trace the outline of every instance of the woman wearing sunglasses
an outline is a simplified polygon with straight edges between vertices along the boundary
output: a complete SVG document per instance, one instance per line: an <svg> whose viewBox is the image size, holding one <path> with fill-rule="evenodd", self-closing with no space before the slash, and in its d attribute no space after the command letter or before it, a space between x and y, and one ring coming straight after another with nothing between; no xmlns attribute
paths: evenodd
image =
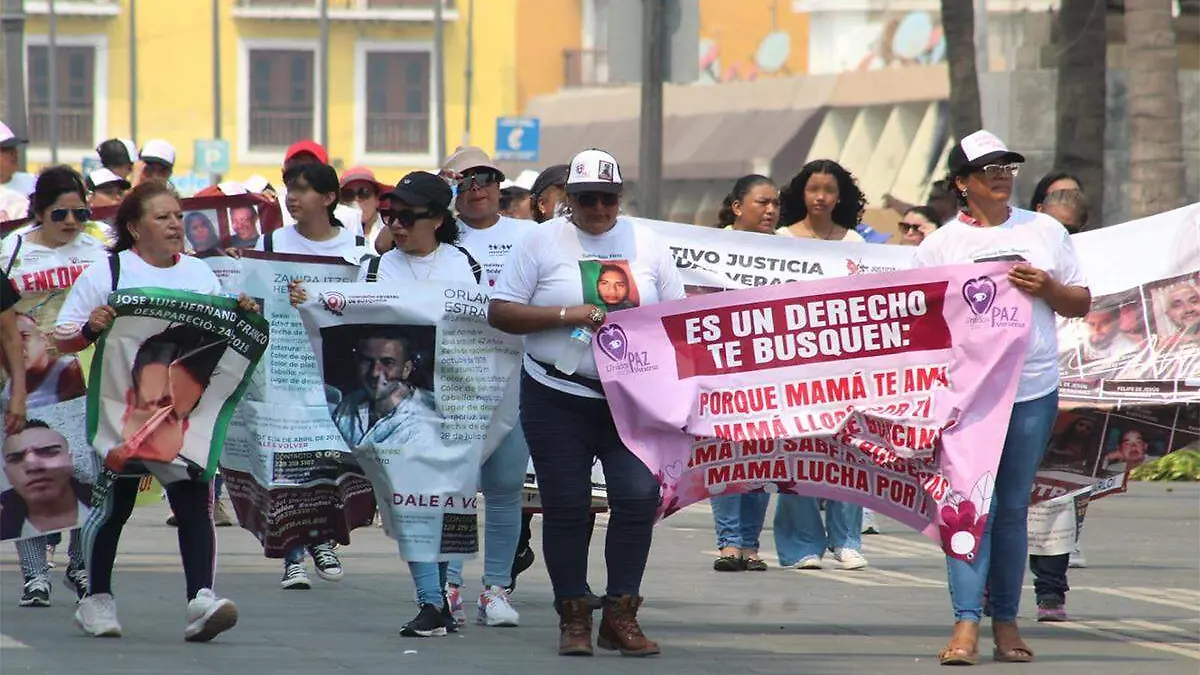
<svg viewBox="0 0 1200 675"><path fill-rule="evenodd" d="M119 207L115 220L117 238L109 264L92 265L78 278L59 314L55 334L60 351L73 353L89 347L111 325L116 313L106 302L113 290L152 287L215 295L223 293L219 281L205 262L183 254L186 245L179 197L167 183L148 180L133 189ZM188 641L208 641L237 623L237 610L232 602L214 595L216 544L213 516L214 495L212 482L186 478L167 483L166 494L177 521L180 556L186 583L186 625L183 638ZM94 508L83 527L84 553L90 577L87 596L82 599L74 616L75 624L90 637L121 636L111 578L120 537L135 504L141 475L119 475L103 470L94 491ZM238 305L245 311L257 311L257 303L243 294Z"/></svg>
<svg viewBox="0 0 1200 675"><path fill-rule="evenodd" d="M898 226L901 234L900 245L911 246L919 246L926 236L938 228L938 217L935 211L927 206L913 206L905 211Z"/></svg>
<svg viewBox="0 0 1200 675"><path fill-rule="evenodd" d="M77 398L85 392L83 372L77 356L60 354L53 346L52 334L59 309L76 279L91 264L105 259L107 254L102 240L86 231L91 224L91 212L86 206L86 189L82 177L69 166L47 168L39 176L30 202L35 222L33 229L6 239L0 254L0 263L22 296L17 321L24 347L26 366L27 403L32 409ZM62 535L55 534L16 542L25 583L20 605L28 607L49 606L52 586L49 579L48 546L57 545ZM64 581L80 598L87 590L87 577L77 529L70 534L69 561Z"/></svg>
<svg viewBox="0 0 1200 675"><path fill-rule="evenodd" d="M1009 150L999 138L985 130L965 136L952 150L949 159L950 181L958 195L961 212L925 238L916 253L916 264L921 267L1013 260L1007 281L1030 297L1033 303L1031 335L996 476L986 528L971 562L947 555L950 596L956 622L950 642L939 656L942 665L971 665L979 662L978 641L985 586L989 589L995 661L1006 662L1032 662L1033 652L1021 637L1016 622L1027 556L1027 518L1033 481L1049 441L1058 410L1059 373L1056 316L1082 317L1089 311L1091 297L1071 239L1060 223L1049 216L1009 206L1016 175L1025 157Z"/></svg>
<svg viewBox="0 0 1200 675"><path fill-rule="evenodd" d="M558 652L562 655L592 655L592 615L587 598L588 540L593 460L600 459L606 479L610 512L605 554L608 582L597 646L633 657L660 653L658 645L643 634L637 616L642 600L640 589L661 494L655 476L621 441L603 392L591 349L578 353L580 340L586 343L606 319L595 280L605 266L613 265L629 271L626 297L635 306L685 298L683 286L669 249L647 228L620 214L622 183L617 161L607 152L591 149L574 156L566 186L569 214L546 222L514 246L493 294L488 321L503 332L526 336L521 392L521 420L536 470L544 517L543 551L560 615ZM579 357L577 365L566 363L571 353Z"/></svg>

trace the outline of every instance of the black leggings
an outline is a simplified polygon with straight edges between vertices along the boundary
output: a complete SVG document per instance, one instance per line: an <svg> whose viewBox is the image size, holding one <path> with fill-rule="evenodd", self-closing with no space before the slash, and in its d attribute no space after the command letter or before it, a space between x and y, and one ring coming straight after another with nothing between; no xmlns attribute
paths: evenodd
<svg viewBox="0 0 1200 675"><path fill-rule="evenodd" d="M94 508L82 529L84 553L89 577L89 595L112 594L112 574L121 533L134 509L140 478L101 476L93 492ZM177 534L187 587L187 600L194 599L201 588L212 588L215 572L216 539L212 513L213 503L213 483L185 480L166 485L168 501L178 523Z"/></svg>

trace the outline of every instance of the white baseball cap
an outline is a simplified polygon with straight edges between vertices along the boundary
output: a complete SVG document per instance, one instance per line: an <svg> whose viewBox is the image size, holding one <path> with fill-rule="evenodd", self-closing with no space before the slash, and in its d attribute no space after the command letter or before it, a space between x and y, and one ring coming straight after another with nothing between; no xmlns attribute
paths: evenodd
<svg viewBox="0 0 1200 675"><path fill-rule="evenodd" d="M250 193L259 194L263 193L267 188L271 187L269 181L263 176L255 174L246 179L242 184L245 189Z"/></svg>
<svg viewBox="0 0 1200 675"><path fill-rule="evenodd" d="M176 152L174 147L170 143L165 140L159 139L152 139L145 143L140 153L140 157L143 162L164 164L169 167L173 167L176 157Z"/></svg>
<svg viewBox="0 0 1200 675"><path fill-rule="evenodd" d="M27 139L17 137L10 127L0 121L0 148L12 148L28 142Z"/></svg>
<svg viewBox="0 0 1200 675"><path fill-rule="evenodd" d="M89 190L94 191L100 188L114 183L118 184L121 189L129 189L131 185L127 180L122 178L107 168L102 168L90 172L87 177L86 183Z"/></svg>
<svg viewBox="0 0 1200 675"><path fill-rule="evenodd" d="M618 164L613 155L598 149L589 149L577 154L571 161L569 174L566 185L566 192L571 195L593 192L602 192L620 194L622 190L622 181Z"/></svg>

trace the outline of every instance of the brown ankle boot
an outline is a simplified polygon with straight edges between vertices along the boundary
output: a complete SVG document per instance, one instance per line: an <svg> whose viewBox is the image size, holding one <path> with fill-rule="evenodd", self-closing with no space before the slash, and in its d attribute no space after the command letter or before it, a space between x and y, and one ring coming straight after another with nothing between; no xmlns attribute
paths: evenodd
<svg viewBox="0 0 1200 675"><path fill-rule="evenodd" d="M593 623L591 610L586 597L577 599L561 601L559 610L560 618L559 624L560 634L558 651L559 655L574 656L590 656L594 653L591 641Z"/></svg>
<svg viewBox="0 0 1200 675"><path fill-rule="evenodd" d="M608 650L619 650L623 656L647 656L659 654L660 650L658 644L648 639L642 631L637 619L637 612L643 601L642 597L626 596L606 597L604 601L603 616L597 643L600 648Z"/></svg>

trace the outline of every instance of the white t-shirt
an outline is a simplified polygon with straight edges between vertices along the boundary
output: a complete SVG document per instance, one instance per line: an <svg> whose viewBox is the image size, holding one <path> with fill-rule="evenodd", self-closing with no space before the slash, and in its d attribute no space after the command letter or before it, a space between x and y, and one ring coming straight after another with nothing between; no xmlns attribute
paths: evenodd
<svg viewBox="0 0 1200 675"><path fill-rule="evenodd" d="M159 268L148 264L138 255L131 250L125 250L118 254L120 266L117 289L128 289L153 287L194 292L211 295L222 295L222 289L218 280L207 264L201 260L190 256L181 256L174 266L167 268ZM76 281L60 311L56 325L75 327L87 322L93 309L106 304L114 285L109 264L105 262L89 266Z"/></svg>
<svg viewBox="0 0 1200 675"><path fill-rule="evenodd" d="M273 252L291 254L321 256L341 258L357 264L367 252L364 246L359 245L356 234L346 228L336 228L338 236L324 241L317 241L306 238L293 225L274 230L271 235ZM266 235L260 237L254 248L259 251L265 251Z"/></svg>
<svg viewBox="0 0 1200 675"><path fill-rule="evenodd" d="M340 221L347 230L354 232L356 236L363 236L363 226L361 218L361 210L340 203L335 206L334 217ZM277 198L282 217L282 225L287 226L293 226L297 223L290 213L286 205L287 187L281 187L277 192Z"/></svg>
<svg viewBox="0 0 1200 675"><path fill-rule="evenodd" d="M622 215L611 230L601 235L587 234L565 218L556 218L542 224L515 246L495 287L492 298L535 306L568 307L584 304L586 290L593 302L599 292L594 286L604 274L602 266L619 267L624 271L628 288L623 306L651 304L685 298L683 283L669 249L648 227ZM570 339L572 328L564 327L525 336L525 368L535 380L554 389L579 396L599 398L598 394L583 385L551 377L533 360L553 365ZM595 379L600 378L594 358L589 349L578 367L576 374ZM584 289L585 267L590 288Z"/></svg>
<svg viewBox="0 0 1200 675"><path fill-rule="evenodd" d="M8 183L0 184L0 188L7 188L27 197L34 193L36 184L36 176L27 172L15 172Z"/></svg>
<svg viewBox="0 0 1200 675"><path fill-rule="evenodd" d="M71 281L90 264L107 258L105 242L85 232L80 232L70 243L56 248L51 248L31 242L27 234L5 239L0 247L0 264L8 273L14 285L22 294L51 291L68 288L72 285Z"/></svg>
<svg viewBox="0 0 1200 675"><path fill-rule="evenodd" d="M28 198L17 191L8 188L0 187L0 222L4 222L21 219L27 217L30 203Z"/></svg>
<svg viewBox="0 0 1200 675"><path fill-rule="evenodd" d="M1044 214L1013 208L1008 221L993 227L976 227L956 217L925 237L915 254L916 266L921 267L963 264L1001 260L1025 261L1035 267L1046 271L1056 280L1065 285L1087 287L1087 282L1069 234L1058 221ZM1049 394L1059 386L1057 329L1054 312L1043 299L1034 298L1030 341L1016 396L1016 402L1029 401Z"/></svg>
<svg viewBox="0 0 1200 675"><path fill-rule="evenodd" d="M485 287L489 286L486 271L482 271L478 283L469 258L461 251L453 245L441 244L428 256L414 256L397 249L391 250L380 256L376 282L407 282L412 281L451 282L467 284L479 284ZM358 281L365 282L370 262L361 265Z"/></svg>
<svg viewBox="0 0 1200 675"><path fill-rule="evenodd" d="M844 236L839 239L830 239L830 241L835 241L859 243L866 243L866 241L856 230L845 230ZM789 227L783 227L776 230L777 235L788 237L797 237Z"/></svg>
<svg viewBox="0 0 1200 675"><path fill-rule="evenodd" d="M471 254L484 268L493 286L497 283L506 260L511 250L532 231L539 227L533 220L524 220L501 216L491 228L477 229L468 225L461 220L457 221L460 233L459 245L467 249Z"/></svg>

